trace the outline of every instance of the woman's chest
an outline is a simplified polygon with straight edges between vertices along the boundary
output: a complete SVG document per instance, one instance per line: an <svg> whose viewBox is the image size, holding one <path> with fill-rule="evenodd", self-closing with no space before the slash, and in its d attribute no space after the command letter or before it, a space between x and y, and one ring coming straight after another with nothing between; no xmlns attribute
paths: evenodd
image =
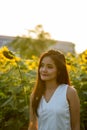
<svg viewBox="0 0 87 130"><path fill-rule="evenodd" d="M50 114L64 114L67 108L68 109L69 108L68 103L66 100L67 99L62 96L64 95L60 95L56 96L51 97L51 98L48 103L47 101L46 101L44 97L42 97L38 110L38 114L41 115L45 113L45 114L49 113Z"/></svg>

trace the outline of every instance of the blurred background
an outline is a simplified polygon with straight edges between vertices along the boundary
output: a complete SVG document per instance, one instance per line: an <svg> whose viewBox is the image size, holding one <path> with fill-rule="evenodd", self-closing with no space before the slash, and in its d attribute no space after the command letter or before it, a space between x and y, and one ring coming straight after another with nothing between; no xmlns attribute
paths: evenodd
<svg viewBox="0 0 87 130"><path fill-rule="evenodd" d="M80 113L81 117L80 124L81 130L87 130L87 5L86 0L29 0L0 0L0 130L28 130L29 120L30 96L31 93L34 86L37 75L37 70L39 58L40 54L45 51L52 48L60 50L64 53L66 60L67 69L70 77L71 83L76 89L78 93L80 100L80 108L81 106Z"/></svg>
<svg viewBox="0 0 87 130"><path fill-rule="evenodd" d="M0 0L0 35L9 36L13 36L11 37L18 36L28 36L29 34L29 30L33 29L39 24L41 24L46 32L49 32L51 36L51 38L60 41L71 42L75 44L75 49L77 53L80 53L87 49L87 5L86 0L43 0Z"/></svg>

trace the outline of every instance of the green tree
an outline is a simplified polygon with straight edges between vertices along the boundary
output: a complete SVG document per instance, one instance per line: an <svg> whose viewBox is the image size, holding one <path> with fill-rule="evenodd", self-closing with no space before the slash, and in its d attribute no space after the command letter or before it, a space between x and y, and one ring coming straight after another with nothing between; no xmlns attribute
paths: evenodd
<svg viewBox="0 0 87 130"><path fill-rule="evenodd" d="M37 25L34 30L28 30L28 33L29 35L25 37L16 37L11 43L7 44L8 48L14 50L12 51L17 51L15 52L19 54L19 56L21 56L23 58L29 59L28 58L32 57L32 55L34 55L38 56L44 51L47 49L48 49L48 47L54 43L55 43L55 40L52 40L50 34L47 32L45 32L42 25Z"/></svg>

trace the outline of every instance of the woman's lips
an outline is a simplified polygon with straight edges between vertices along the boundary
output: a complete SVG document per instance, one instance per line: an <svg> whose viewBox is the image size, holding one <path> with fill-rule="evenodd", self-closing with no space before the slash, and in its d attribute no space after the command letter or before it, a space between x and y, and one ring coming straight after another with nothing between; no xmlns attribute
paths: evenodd
<svg viewBox="0 0 87 130"><path fill-rule="evenodd" d="M41 74L41 76L49 76L46 74Z"/></svg>

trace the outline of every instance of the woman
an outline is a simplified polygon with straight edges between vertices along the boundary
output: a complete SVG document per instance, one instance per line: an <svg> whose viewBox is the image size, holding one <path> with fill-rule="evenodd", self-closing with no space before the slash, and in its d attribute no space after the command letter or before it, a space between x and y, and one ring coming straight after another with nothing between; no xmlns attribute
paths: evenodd
<svg viewBox="0 0 87 130"><path fill-rule="evenodd" d="M38 75L37 82L31 95L30 102L30 117L29 130L80 130L80 104L77 92L76 92L75 88L74 88L70 86L70 82L66 66L66 63L64 55L59 51L53 50L49 50L42 55L39 62L38 71Z"/></svg>

